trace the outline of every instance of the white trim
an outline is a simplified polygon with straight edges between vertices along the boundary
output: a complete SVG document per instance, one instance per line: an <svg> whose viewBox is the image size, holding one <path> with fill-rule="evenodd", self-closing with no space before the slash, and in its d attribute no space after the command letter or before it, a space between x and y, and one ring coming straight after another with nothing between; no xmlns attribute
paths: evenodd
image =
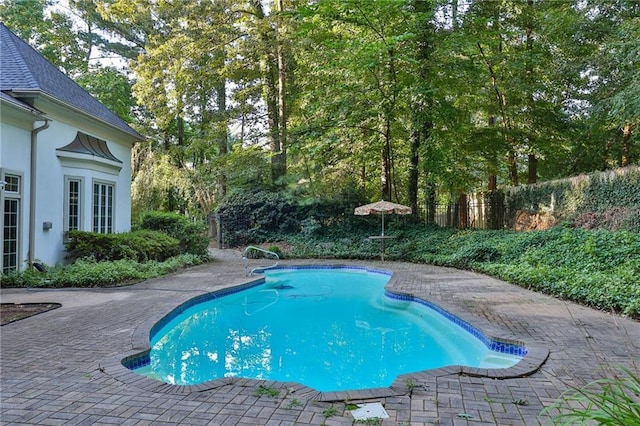
<svg viewBox="0 0 640 426"><path fill-rule="evenodd" d="M83 218L84 220L85 188L85 181L84 177L80 176L64 175L64 189L63 212L63 231L66 233L69 229L69 198L70 194L69 187L70 182L78 182L78 230L82 231L84 227Z"/></svg>

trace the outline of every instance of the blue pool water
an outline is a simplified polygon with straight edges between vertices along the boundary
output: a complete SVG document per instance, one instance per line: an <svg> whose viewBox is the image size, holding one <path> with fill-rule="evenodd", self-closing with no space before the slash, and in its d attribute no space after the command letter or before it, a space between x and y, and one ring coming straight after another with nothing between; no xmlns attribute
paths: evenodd
<svg viewBox="0 0 640 426"><path fill-rule="evenodd" d="M152 334L148 365L134 371L172 384L187 385L225 377L237 377L298 382L320 391L336 391L390 386L397 376L401 374L453 365L487 368L503 368L515 365L522 357L490 350L486 343L428 306L385 294L384 286L390 278L389 274L352 268L278 269L266 271L264 284L193 305L171 319Z"/></svg>

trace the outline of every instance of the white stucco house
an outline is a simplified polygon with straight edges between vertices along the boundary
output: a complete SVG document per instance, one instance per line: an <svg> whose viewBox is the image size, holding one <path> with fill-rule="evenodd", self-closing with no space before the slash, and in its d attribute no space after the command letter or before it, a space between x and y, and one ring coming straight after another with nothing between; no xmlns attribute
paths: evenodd
<svg viewBox="0 0 640 426"><path fill-rule="evenodd" d="M84 90L8 29L4 24L0 23L0 225L2 241L0 247L0 271L24 270L35 262L52 265L65 262L64 240L66 230L80 230L106 233L129 231L131 224L131 150L134 143L143 139L141 135Z"/></svg>

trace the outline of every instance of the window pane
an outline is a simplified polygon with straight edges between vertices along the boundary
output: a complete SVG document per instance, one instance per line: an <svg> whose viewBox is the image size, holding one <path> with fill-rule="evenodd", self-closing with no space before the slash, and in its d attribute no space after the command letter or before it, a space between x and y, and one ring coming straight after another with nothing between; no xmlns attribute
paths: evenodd
<svg viewBox="0 0 640 426"><path fill-rule="evenodd" d="M18 255L18 227L19 201L14 199L6 199L4 202L4 223L2 232L3 234L3 261L2 266L3 274L17 269Z"/></svg>
<svg viewBox="0 0 640 426"><path fill-rule="evenodd" d="M80 222L80 180L68 180L68 215L67 224L68 230L79 230Z"/></svg>
<svg viewBox="0 0 640 426"><path fill-rule="evenodd" d="M20 191L20 176L10 175L5 175L4 181L7 182L4 189L5 192L19 193Z"/></svg>
<svg viewBox="0 0 640 426"><path fill-rule="evenodd" d="M94 232L107 233L113 232L113 195L114 189L113 185L103 184L94 184L94 193L93 198L94 202L93 209L93 224Z"/></svg>

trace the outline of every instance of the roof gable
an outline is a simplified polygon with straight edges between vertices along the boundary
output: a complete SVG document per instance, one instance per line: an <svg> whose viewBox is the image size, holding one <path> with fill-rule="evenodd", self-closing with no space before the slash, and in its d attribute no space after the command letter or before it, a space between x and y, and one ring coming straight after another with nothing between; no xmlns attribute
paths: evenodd
<svg viewBox="0 0 640 426"><path fill-rule="evenodd" d="M11 93L14 97L20 97L20 93L33 92L44 94L57 101L68 105L116 128L127 133L135 139L140 140L144 138L123 120L97 100L47 60L29 45L14 34L2 23L0 23L0 91Z"/></svg>

